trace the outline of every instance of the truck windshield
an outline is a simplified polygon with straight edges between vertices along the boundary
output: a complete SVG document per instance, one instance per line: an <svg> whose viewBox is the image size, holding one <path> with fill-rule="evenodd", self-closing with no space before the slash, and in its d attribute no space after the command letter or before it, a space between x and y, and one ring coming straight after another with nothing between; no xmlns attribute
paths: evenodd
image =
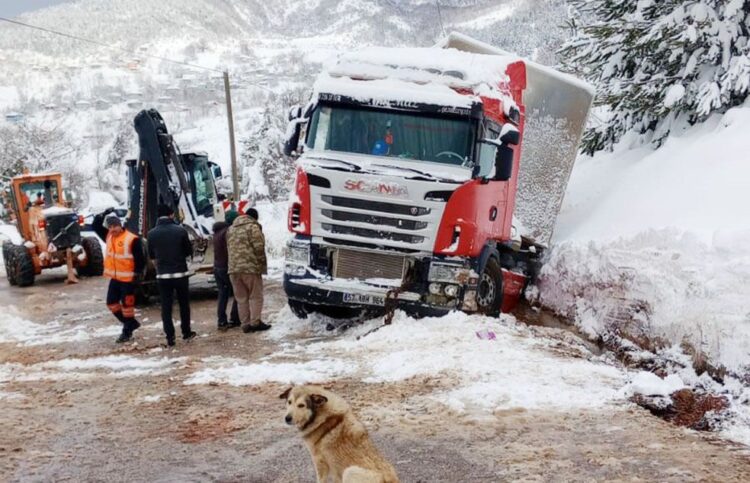
<svg viewBox="0 0 750 483"><path fill-rule="evenodd" d="M435 115L424 115L400 111L356 108L324 105L316 109L311 122L307 143L311 149L337 151L427 161L455 165L466 165L471 156L472 138L472 124L468 118L442 117Z"/></svg>

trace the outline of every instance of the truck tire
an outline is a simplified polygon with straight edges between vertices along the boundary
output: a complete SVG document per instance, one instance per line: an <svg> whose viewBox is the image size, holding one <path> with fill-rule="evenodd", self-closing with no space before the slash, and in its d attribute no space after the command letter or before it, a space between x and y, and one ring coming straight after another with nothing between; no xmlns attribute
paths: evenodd
<svg viewBox="0 0 750 483"><path fill-rule="evenodd" d="M10 241L5 241L2 245L2 254L7 278L10 285L16 285L15 276L13 269L12 271L11 256L11 248L13 245Z"/></svg>
<svg viewBox="0 0 750 483"><path fill-rule="evenodd" d="M12 280L12 284L22 287L33 285L35 276L34 266L32 257L27 248L22 245L11 245L8 249L8 255L9 265L6 261L6 268L9 280Z"/></svg>
<svg viewBox="0 0 750 483"><path fill-rule="evenodd" d="M488 315L499 315L501 307L503 295L502 290L502 270L497 259L492 256L487 262L478 283L476 297L478 312Z"/></svg>
<svg viewBox="0 0 750 483"><path fill-rule="evenodd" d="M90 237L84 237L81 242L81 244L86 254L87 260L87 264L84 266L78 267L77 271L79 275L86 277L99 276L103 275L103 253L98 238Z"/></svg>

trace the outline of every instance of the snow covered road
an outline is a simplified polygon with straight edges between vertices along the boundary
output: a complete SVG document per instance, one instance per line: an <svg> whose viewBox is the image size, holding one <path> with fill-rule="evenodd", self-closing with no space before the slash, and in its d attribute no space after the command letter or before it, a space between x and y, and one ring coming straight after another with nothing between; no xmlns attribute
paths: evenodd
<svg viewBox="0 0 750 483"><path fill-rule="evenodd" d="M76 287L64 287L52 273L24 292L0 283L0 449L7 457L0 464L1 480L107 479L189 481L203 480L310 481L313 472L307 455L298 437L281 422L283 408L276 396L290 383L321 382L347 397L405 481L469 481L515 479L615 479L627 475L649 480L740 480L750 478L750 467L742 449L715 443L711 437L671 426L626 401L632 374L605 355L598 355L573 334L565 330L528 326L507 315L496 319L461 314L417 320L398 314L392 325L379 328L380 318L340 333L325 331L326 320L299 321L286 309L278 281L268 283L268 317L275 327L266 334L217 333L213 326L214 305L210 294L197 293L192 317L202 338L171 350L163 349L157 306L144 307L135 345L118 346L113 343L115 327L103 307L103 281L91 279Z"/></svg>

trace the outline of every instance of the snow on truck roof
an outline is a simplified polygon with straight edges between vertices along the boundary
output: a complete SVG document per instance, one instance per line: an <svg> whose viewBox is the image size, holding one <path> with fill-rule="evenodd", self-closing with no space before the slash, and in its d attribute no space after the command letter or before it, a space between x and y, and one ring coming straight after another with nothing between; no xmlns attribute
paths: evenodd
<svg viewBox="0 0 750 483"><path fill-rule="evenodd" d="M314 86L315 94L325 93L345 96L364 101L410 102L461 107L470 107L475 103L481 103L479 96L501 99L509 105L514 104L509 92L503 87L509 79L506 73L506 67L520 58L510 55L488 55L465 52L454 49L432 48L396 48L371 47L341 54L334 65L320 75ZM454 89L470 89L475 95L460 94Z"/></svg>

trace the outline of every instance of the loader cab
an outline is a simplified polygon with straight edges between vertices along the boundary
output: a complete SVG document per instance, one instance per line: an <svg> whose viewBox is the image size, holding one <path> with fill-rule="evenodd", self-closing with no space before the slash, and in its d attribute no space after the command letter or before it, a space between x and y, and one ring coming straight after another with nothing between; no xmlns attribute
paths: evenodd
<svg viewBox="0 0 750 483"><path fill-rule="evenodd" d="M11 190L12 194L11 199L12 207L17 217L18 228L23 237L27 239L33 238L33 224L45 218L41 213L43 209L55 206L64 207L65 200L61 188L61 175L57 174L50 175L22 175L13 179Z"/></svg>
<svg viewBox="0 0 750 483"><path fill-rule="evenodd" d="M218 201L218 194L215 183L215 174L218 167L219 174L221 171L217 165L209 160L207 155L203 153L188 153L181 155L186 172L191 191L192 200L198 214L207 217L213 217L213 207Z"/></svg>

